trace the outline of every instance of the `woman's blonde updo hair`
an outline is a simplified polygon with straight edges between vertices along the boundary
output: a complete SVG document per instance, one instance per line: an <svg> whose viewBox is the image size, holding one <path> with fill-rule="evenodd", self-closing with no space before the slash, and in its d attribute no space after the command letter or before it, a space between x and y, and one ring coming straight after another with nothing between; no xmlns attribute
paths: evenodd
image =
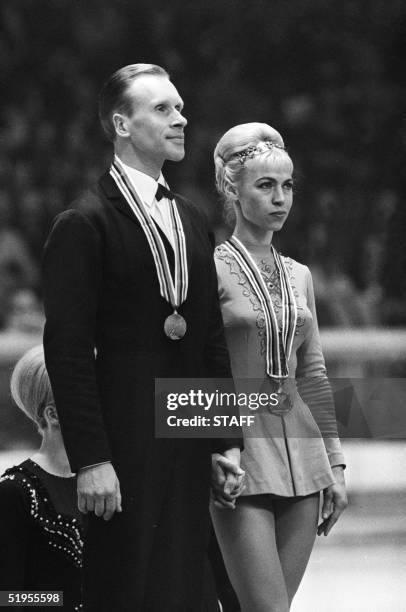
<svg viewBox="0 0 406 612"><path fill-rule="evenodd" d="M38 345L25 353L17 363L13 371L10 384L12 397L19 408L37 425L39 429L43 429L46 425L44 417L44 408L49 405L54 405L54 400L48 375L45 364L43 345Z"/></svg>
<svg viewBox="0 0 406 612"><path fill-rule="evenodd" d="M233 205L236 200L236 184L244 170L244 164L237 155L251 147L255 147L261 143L273 143L278 145L280 153L284 145L282 137L276 130L267 124L263 123L252 122L235 126L227 131L220 139L215 148L214 152L215 174L216 186L217 190L223 199L224 211L224 219L230 225L234 225L235 221L235 214ZM270 148L267 153L272 153Z"/></svg>

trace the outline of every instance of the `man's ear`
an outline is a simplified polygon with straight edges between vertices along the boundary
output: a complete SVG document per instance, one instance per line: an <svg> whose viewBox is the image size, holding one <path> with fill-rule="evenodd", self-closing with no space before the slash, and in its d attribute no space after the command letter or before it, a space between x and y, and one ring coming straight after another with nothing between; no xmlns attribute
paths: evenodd
<svg viewBox="0 0 406 612"><path fill-rule="evenodd" d="M123 137L127 137L129 136L128 125L127 126L128 119L126 116L119 113L114 113L112 117L112 120L117 137L118 136Z"/></svg>
<svg viewBox="0 0 406 612"><path fill-rule="evenodd" d="M50 425L55 426L59 426L59 420L57 412L55 406L51 404L50 404L45 407L43 415L46 420Z"/></svg>

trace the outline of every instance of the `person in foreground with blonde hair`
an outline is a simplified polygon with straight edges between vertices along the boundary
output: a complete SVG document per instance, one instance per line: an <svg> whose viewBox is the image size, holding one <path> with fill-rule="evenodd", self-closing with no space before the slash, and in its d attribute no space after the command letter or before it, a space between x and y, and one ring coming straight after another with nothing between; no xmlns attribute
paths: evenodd
<svg viewBox="0 0 406 612"><path fill-rule="evenodd" d="M42 438L41 447L32 457L7 470L0 479L0 590L19 591L63 591L63 610L72 611L82 610L80 590L83 542L82 537L81 515L77 507L76 488L76 477L71 472L62 438L52 392L44 361L43 349L41 345L27 351L15 366L11 379L11 393L16 404L36 425ZM59 600L45 595L36 601L38 610L47 609L51 601L55 606Z"/></svg>
<svg viewBox="0 0 406 612"><path fill-rule="evenodd" d="M272 396L272 402L255 412L255 428L244 427L244 450L240 464L246 475L245 490L237 500L234 512L212 506L212 518L227 570L240 602L242 612L287 612L304 573L317 533L327 535L347 504L343 472L344 461L338 437L333 400L325 369L317 323L311 273L307 267L278 253L272 245L273 234L283 228L291 208L293 199L293 163L285 149L281 135L267 124L249 123L232 127L218 142L214 154L217 187L224 200L225 217L234 224L233 236L215 249L215 259L219 283L220 301L233 373L237 385L258 385L258 390ZM323 490L322 521L318 528L319 500Z"/></svg>

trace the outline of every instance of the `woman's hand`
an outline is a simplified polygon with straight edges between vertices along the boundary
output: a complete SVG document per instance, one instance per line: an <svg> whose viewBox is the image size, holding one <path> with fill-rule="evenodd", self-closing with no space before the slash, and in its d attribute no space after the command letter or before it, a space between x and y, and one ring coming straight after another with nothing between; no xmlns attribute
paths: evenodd
<svg viewBox="0 0 406 612"><path fill-rule="evenodd" d="M245 473L239 466L240 462L240 448L234 448L226 451L222 454L216 453L212 453L212 487L211 494L215 507L234 509L236 498L241 494L244 489L243 481Z"/></svg>
<svg viewBox="0 0 406 612"><path fill-rule="evenodd" d="M335 466L332 469L336 482L328 487L323 492L322 523L318 526L317 533L319 535L323 534L327 536L348 504L344 475L344 471L342 466Z"/></svg>

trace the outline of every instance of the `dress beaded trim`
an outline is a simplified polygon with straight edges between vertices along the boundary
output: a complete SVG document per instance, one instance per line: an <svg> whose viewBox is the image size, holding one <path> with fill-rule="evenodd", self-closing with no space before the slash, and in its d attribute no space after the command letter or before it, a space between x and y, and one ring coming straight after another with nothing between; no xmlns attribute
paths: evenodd
<svg viewBox="0 0 406 612"><path fill-rule="evenodd" d="M82 528L76 518L57 513L53 505L45 488L38 477L22 466L17 466L6 470L0 481L14 481L21 485L27 496L29 501L29 509L32 520L38 524L48 539L48 543L51 548L62 555L77 568L82 568L82 557L83 545Z"/></svg>
<svg viewBox="0 0 406 612"><path fill-rule="evenodd" d="M257 314L256 323L260 340L260 348L261 354L265 354L266 350L266 330L264 313L260 302L256 294L252 291L251 286L243 270L236 260L229 253L229 252L220 245L215 248L215 256L222 260L228 265L231 275L235 275L238 279L238 283L242 288L243 295L249 299L254 310ZM282 296L281 291L279 274L277 269L270 266L266 259L262 258L259 265L259 268L267 287L272 300L274 309L280 325L281 320L280 313ZM297 319L295 333L296 337L300 333L300 329L305 323L303 308L298 302L299 295L294 283L293 266L293 259L282 255L289 277L289 281L296 300L297 308Z"/></svg>

